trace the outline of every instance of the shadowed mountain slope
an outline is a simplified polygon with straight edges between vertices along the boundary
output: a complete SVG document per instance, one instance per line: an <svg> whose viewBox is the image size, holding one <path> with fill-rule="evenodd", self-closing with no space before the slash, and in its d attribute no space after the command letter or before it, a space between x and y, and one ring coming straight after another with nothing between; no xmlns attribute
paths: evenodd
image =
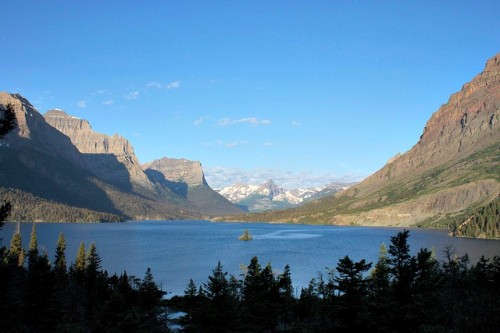
<svg viewBox="0 0 500 333"><path fill-rule="evenodd" d="M242 210L211 188L207 183L205 179L201 164L200 162L183 159L162 158L143 165L145 171L151 181L162 185L168 188L174 192L184 197L197 209L209 215L237 214L242 212Z"/></svg>
<svg viewBox="0 0 500 333"><path fill-rule="evenodd" d="M8 104L12 104L16 113L18 127L0 142L0 164L2 168L0 175L0 191L3 199L7 199L14 204L10 220L17 221L113 221L125 219L197 219L207 216L213 216L215 210L203 211L207 205L202 199L198 202L174 191L163 184L151 180L141 167L132 147L126 139L117 135L111 137L93 131L88 122L71 116L60 110L49 111L45 118L24 98L17 94L0 93L0 107L4 108ZM229 202L227 207L219 207L218 212L222 214L234 213L239 211Z"/></svg>

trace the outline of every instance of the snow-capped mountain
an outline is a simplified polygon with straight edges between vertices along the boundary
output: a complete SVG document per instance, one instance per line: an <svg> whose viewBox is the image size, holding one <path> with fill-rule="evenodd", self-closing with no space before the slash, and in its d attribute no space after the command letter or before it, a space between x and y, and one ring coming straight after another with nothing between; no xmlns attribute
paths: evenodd
<svg viewBox="0 0 500 333"><path fill-rule="evenodd" d="M300 189L296 189L288 190L278 186L271 179L262 185L242 184L238 184L215 190L227 199L248 211L260 211L291 208L321 197L332 194L341 190L348 188L351 184L344 184L336 183L323 186Z"/></svg>

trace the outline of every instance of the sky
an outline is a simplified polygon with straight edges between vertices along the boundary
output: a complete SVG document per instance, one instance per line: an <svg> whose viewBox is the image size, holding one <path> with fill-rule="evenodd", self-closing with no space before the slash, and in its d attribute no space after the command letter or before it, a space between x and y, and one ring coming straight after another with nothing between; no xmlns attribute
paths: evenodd
<svg viewBox="0 0 500 333"><path fill-rule="evenodd" d="M201 161L208 182L214 189L240 182L258 184L270 179L287 188L315 186L336 181L359 181L379 169L394 155L408 151L418 140L428 119L450 96L484 69L485 61L500 51L500 1L493 1L145 1L2 1L0 69L0 90L24 95L41 113L59 107L74 116L87 119L95 131L111 135L117 133L130 140L141 163L164 157Z"/></svg>

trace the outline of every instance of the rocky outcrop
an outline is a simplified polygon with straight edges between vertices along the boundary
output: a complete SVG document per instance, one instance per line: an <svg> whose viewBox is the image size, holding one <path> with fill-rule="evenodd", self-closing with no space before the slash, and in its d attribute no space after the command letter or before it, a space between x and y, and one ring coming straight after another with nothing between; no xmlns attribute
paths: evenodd
<svg viewBox="0 0 500 333"><path fill-rule="evenodd" d="M175 183L182 183L190 186L207 185L202 168L201 162L196 161L192 161L184 159L176 159L164 157L164 158L153 161L142 165L144 170L154 170L161 173L166 180Z"/></svg>
<svg viewBox="0 0 500 333"><path fill-rule="evenodd" d="M200 162L183 159L162 158L145 164L143 164L143 168L151 181L160 186L165 186L179 195L185 198L195 207L206 214L211 215L220 215L228 213L236 214L242 212L240 209L210 187L207 183L205 179L201 164Z"/></svg>
<svg viewBox="0 0 500 333"><path fill-rule="evenodd" d="M107 135L93 131L88 121L69 115L63 111L58 109L54 109L47 112L44 116L47 123L69 137L74 146L82 153L87 169L102 179L114 185L127 190L147 189L152 191L154 187L142 169L131 145L125 138L116 134L112 136Z"/></svg>

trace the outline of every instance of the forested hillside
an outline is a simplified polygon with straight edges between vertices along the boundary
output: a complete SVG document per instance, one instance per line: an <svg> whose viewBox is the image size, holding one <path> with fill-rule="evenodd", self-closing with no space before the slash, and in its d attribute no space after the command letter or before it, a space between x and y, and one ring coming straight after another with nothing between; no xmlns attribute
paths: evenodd
<svg viewBox="0 0 500 333"><path fill-rule="evenodd" d="M475 210L469 211L454 219L452 227L453 227L453 236L459 236L479 238L500 238L500 197L497 197L496 199L487 205Z"/></svg>

